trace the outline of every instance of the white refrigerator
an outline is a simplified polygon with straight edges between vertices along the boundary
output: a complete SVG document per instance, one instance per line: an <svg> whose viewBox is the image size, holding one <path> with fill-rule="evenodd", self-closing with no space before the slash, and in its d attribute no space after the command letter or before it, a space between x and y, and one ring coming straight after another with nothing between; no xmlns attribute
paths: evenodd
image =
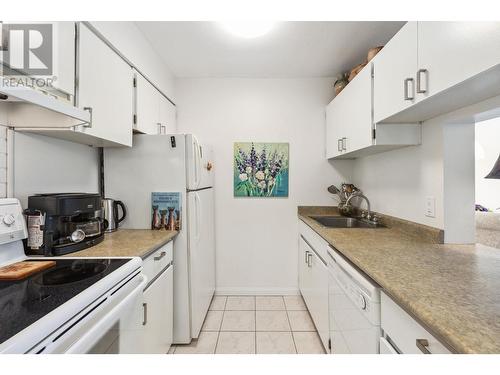
<svg viewBox="0 0 500 375"><path fill-rule="evenodd" d="M133 146L129 148L104 148L104 187L106 197L122 200L127 207L127 215L119 228L138 229L151 229L152 209L151 192L181 192L181 231L174 241L174 343L189 343L191 339L198 337L215 290L215 241L214 218L214 191L212 161L212 153L209 148L199 143L195 136L188 134L158 135L140 135L133 136Z"/></svg>

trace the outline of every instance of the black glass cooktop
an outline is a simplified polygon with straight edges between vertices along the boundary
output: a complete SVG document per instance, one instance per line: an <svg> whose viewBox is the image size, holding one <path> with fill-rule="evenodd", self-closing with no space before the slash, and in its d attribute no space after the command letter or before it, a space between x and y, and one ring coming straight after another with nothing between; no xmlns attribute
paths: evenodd
<svg viewBox="0 0 500 375"><path fill-rule="evenodd" d="M46 260L56 260L55 266L25 279L17 281L0 281L0 343L5 341L33 323L80 293L130 260L131 259L94 259L90 258L80 259L51 259Z"/></svg>

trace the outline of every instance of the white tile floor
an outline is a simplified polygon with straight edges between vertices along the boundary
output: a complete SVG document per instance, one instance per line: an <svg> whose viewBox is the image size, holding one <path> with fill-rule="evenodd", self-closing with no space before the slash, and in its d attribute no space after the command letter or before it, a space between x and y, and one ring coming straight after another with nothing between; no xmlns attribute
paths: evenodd
<svg viewBox="0 0 500 375"><path fill-rule="evenodd" d="M303 300L301 296L215 296L212 302L200 334L199 338L188 345L177 345L172 347L169 353L178 354L309 354L324 354L325 352Z"/></svg>

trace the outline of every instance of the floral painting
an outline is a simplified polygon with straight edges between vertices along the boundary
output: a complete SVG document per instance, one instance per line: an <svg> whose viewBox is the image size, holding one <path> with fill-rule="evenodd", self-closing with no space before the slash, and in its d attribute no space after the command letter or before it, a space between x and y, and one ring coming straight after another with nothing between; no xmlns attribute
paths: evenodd
<svg viewBox="0 0 500 375"><path fill-rule="evenodd" d="M264 143L243 142L234 144L234 197L288 197L289 175L289 143Z"/></svg>

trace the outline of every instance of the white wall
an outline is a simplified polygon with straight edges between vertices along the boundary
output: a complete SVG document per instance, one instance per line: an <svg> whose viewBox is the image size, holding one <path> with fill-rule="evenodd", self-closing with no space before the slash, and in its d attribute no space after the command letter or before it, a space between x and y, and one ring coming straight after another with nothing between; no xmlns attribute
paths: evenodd
<svg viewBox="0 0 500 375"><path fill-rule="evenodd" d="M20 199L23 208L27 208L27 197L35 193L87 192L98 193L98 158L97 149L87 146L44 136L16 132L14 136L14 197Z"/></svg>
<svg viewBox="0 0 500 375"><path fill-rule="evenodd" d="M351 161L344 161L332 166L324 158L325 105L332 99L332 79L179 79L176 86L179 132L194 132L202 141L213 145L215 154L217 270L217 293L296 293L298 289L297 274L297 205L331 205L335 203L325 189L332 183L338 184L349 179ZM289 197L276 199L250 199L233 197L233 145L234 141L290 142L290 174Z"/></svg>
<svg viewBox="0 0 500 375"><path fill-rule="evenodd" d="M94 21L90 23L101 33L128 59L134 63L141 71L144 74L158 86L170 99L175 101L175 94L174 89L175 85L175 81L174 77L165 63L159 55L152 47L147 39L137 27L134 22L114 21Z"/></svg>
<svg viewBox="0 0 500 375"><path fill-rule="evenodd" d="M475 128L476 162L475 166L476 172L475 178L476 194L476 203L484 206L492 210L500 210L500 180L494 179L486 179L484 178L491 170L500 154L500 118L493 119L477 123Z"/></svg>
<svg viewBox="0 0 500 375"><path fill-rule="evenodd" d="M443 126L439 121L431 120L424 123L422 127L422 145L404 148L392 151L361 158L355 160L353 166L353 183L360 188L370 200L373 210L382 213L438 228L444 228L443 207ZM428 196L436 198L436 218L425 217L425 203Z"/></svg>

